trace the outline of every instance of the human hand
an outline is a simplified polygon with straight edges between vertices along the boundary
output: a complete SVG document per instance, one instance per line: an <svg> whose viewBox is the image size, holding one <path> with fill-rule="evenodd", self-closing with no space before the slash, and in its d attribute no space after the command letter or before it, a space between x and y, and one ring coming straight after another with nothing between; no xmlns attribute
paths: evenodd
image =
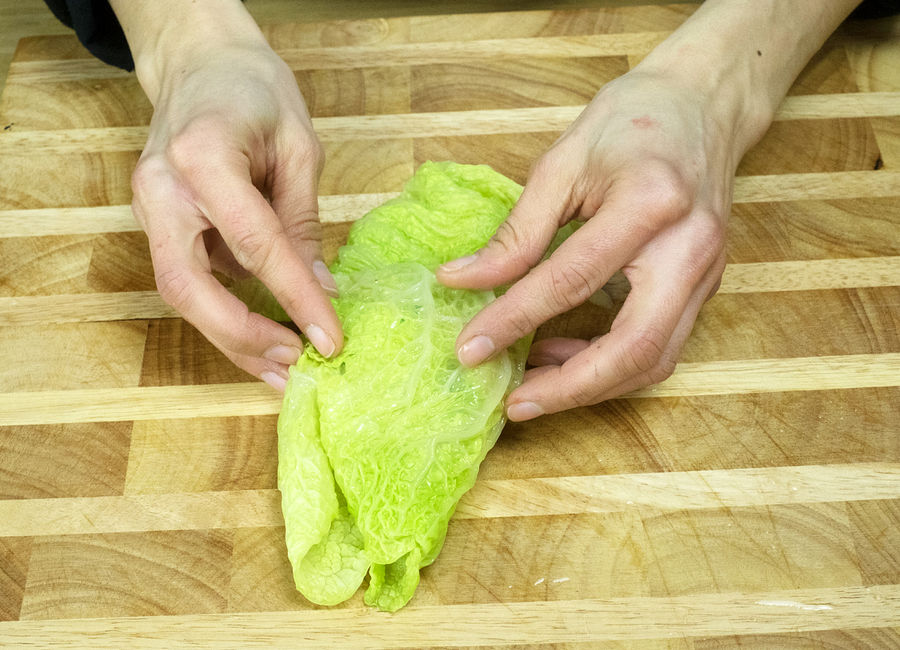
<svg viewBox="0 0 900 650"><path fill-rule="evenodd" d="M315 347L327 357L341 350L343 332L327 294L336 292L334 281L322 261L317 206L317 184L324 157L291 70L270 48L249 17L234 33L224 30L213 38L190 44L188 52L174 46L162 57L143 57L143 69L137 56L139 77L155 107L148 142L133 175L133 213L148 236L159 294L239 367L283 390L289 365L297 360L303 344L294 331L250 311L212 276L213 268L235 276L254 274L266 285Z"/></svg>
<svg viewBox="0 0 900 650"><path fill-rule="evenodd" d="M724 267L724 227L730 209L734 173L741 157L766 131L775 111L800 70L860 0L761 0L753 3L707 0L668 38L630 72L604 87L562 137L536 162L522 196L491 242L474 256L450 262L438 271L439 280L452 287L489 288L515 281L510 290L474 317L457 338L459 361L472 366L525 335L550 318L584 302L621 268L632 289L608 333L591 340L549 339L534 344L530 360L535 366L506 401L510 420L523 420L573 407L592 404L665 379L672 373L680 350L704 301L715 292ZM546 260L539 262L557 229L573 217L587 222Z"/></svg>
<svg viewBox="0 0 900 650"><path fill-rule="evenodd" d="M507 292L475 316L458 337L458 356L465 365L474 365L531 332L548 319L582 304L620 268L631 284L631 291L609 332L590 341L567 338L544 339L533 346L524 383L509 395L507 409L510 420L523 420L569 408L597 403L669 377L702 304L714 293L724 268L724 231L730 207L734 172L745 146L734 137L734 121L722 119L709 98L680 82L654 71L636 69L604 87L577 120L535 164L521 198L489 244L472 257L450 262L439 270L440 281L453 287L488 288L516 281ZM546 260L540 261L558 228L573 218L587 221Z"/></svg>

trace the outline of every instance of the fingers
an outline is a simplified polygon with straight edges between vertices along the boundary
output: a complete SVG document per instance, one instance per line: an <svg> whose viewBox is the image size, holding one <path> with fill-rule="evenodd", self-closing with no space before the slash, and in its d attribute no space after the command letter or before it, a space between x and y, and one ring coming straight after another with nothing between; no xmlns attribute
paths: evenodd
<svg viewBox="0 0 900 650"><path fill-rule="evenodd" d="M287 368L297 361L302 350L302 343L295 333L258 314L249 311L245 304L228 292L210 273L200 270L178 251L170 248L168 254L153 258L157 272L157 283L161 296L209 339L212 343L241 368L282 390L288 377Z"/></svg>
<svg viewBox="0 0 900 650"><path fill-rule="evenodd" d="M249 276L249 273L239 265L225 243L218 231L213 229L203 231L203 236L204 244L208 254L210 265L213 270L218 271L233 279L241 279Z"/></svg>
<svg viewBox="0 0 900 650"><path fill-rule="evenodd" d="M546 260L542 262L495 301L486 307L466 325L457 340L459 360L466 365L475 365L533 331L550 318L580 305L604 285L611 275L627 263L652 234L641 226L645 213L644 205L632 199L631 192L611 193L599 212L565 242Z"/></svg>
<svg viewBox="0 0 900 650"><path fill-rule="evenodd" d="M272 207L294 249L309 268L325 292L330 296L337 296L337 286L322 258L321 242L322 232L318 214L318 181L324 162L322 147L312 132L304 129L286 129L288 135L283 135L277 147L277 160L273 168L271 184Z"/></svg>
<svg viewBox="0 0 900 650"><path fill-rule="evenodd" d="M538 349L539 358L559 365L549 365L529 371L523 384L509 396L507 410L510 420L526 420L544 414L596 403L666 379L674 370L677 357L692 328L700 309L722 272L722 264L716 263L693 290L683 291L685 285L656 278L652 283L642 282L636 286L616 320L610 333L591 342L560 339L550 339Z"/></svg>
<svg viewBox="0 0 900 650"><path fill-rule="evenodd" d="M295 248L272 207L251 183L246 160L220 153L202 165L193 166L184 174L197 198L197 203L203 213L217 228L240 266L259 278L272 292L275 297L320 353L327 357L339 353L343 340L341 327L330 301L316 276ZM294 223L303 219L310 220L311 198L302 203L295 195L280 199L292 207Z"/></svg>
<svg viewBox="0 0 900 650"><path fill-rule="evenodd" d="M448 262L436 270L438 280L447 286L458 288L487 289L512 282L526 274L542 257L565 217L570 213L568 199L572 185L571 181L566 179L566 172L555 163L555 158L545 155L537 164L521 196L508 217L500 226L493 237L483 248L473 255Z"/></svg>
<svg viewBox="0 0 900 650"><path fill-rule="evenodd" d="M248 310L246 306L221 286L212 275L202 235L203 220L190 212L190 205L173 199L178 193L162 191L152 195L136 194L133 209L142 223L156 223L147 229L157 282L161 297L199 330L218 348L241 368L282 390L288 377L287 368L297 360L302 348L301 340L293 331ZM157 179L159 190L173 189L173 183ZM160 215L166 215L167 221L159 223Z"/></svg>
<svg viewBox="0 0 900 650"><path fill-rule="evenodd" d="M578 339L557 337L540 340L533 344L529 353L528 362L532 365L538 367L545 366L560 365L573 356L588 347L590 342L582 339Z"/></svg>

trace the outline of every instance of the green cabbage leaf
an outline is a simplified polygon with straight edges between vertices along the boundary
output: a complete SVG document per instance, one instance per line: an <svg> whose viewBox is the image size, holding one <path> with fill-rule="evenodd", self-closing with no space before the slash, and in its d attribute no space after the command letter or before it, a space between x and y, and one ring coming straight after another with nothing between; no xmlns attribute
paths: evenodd
<svg viewBox="0 0 900 650"><path fill-rule="evenodd" d="M503 399L521 380L530 339L525 339L477 368L464 368L455 357L455 340L465 323L496 297L494 292L451 289L438 283L433 272L438 265L481 248L507 216L522 187L487 167L446 163L423 163L399 197L383 204L355 223L332 268L340 295L332 301L346 333L342 354L326 360L309 345L291 371L278 424L278 480L286 529L286 545L297 589L312 602L331 606L352 597L369 573L365 603L392 612L409 602L418 583L420 569L434 561L445 539L448 523L459 499L474 483L480 463L495 442L504 423Z"/></svg>

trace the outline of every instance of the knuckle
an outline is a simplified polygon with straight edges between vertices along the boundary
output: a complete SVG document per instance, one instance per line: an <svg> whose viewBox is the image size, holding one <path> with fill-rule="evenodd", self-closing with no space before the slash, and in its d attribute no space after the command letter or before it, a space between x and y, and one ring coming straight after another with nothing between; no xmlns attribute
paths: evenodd
<svg viewBox="0 0 900 650"><path fill-rule="evenodd" d="M180 171L189 171L198 167L202 162L201 157L209 151L210 146L221 140L215 135L224 131L218 116L201 116L194 119L186 126L172 137L167 144L165 150L166 157L175 168Z"/></svg>
<svg viewBox="0 0 900 650"><path fill-rule="evenodd" d="M558 173L560 168L559 151L556 147L552 147L543 154L537 158L529 174L529 179L551 178Z"/></svg>
<svg viewBox="0 0 900 650"><path fill-rule="evenodd" d="M324 149L316 138L313 152L311 154L315 167L317 176L321 176L325 166L326 158Z"/></svg>
<svg viewBox="0 0 900 650"><path fill-rule="evenodd" d="M484 251L487 254L482 257L490 264L501 263L503 267L520 277L526 274L531 267L527 253L528 249L526 237L517 224L515 219L508 219L500 225Z"/></svg>
<svg viewBox="0 0 900 650"><path fill-rule="evenodd" d="M549 303L562 311L568 311L582 304L589 299L596 289L594 281L589 269L577 264L572 264L563 268L557 264L553 264L551 259L547 264Z"/></svg>
<svg viewBox="0 0 900 650"><path fill-rule="evenodd" d="M694 238L697 243L704 251L708 251L712 253L717 257L719 253L723 250L726 237L725 219L721 215L711 211L701 211L696 217L694 226L695 234Z"/></svg>
<svg viewBox="0 0 900 650"><path fill-rule="evenodd" d="M145 157L142 157L136 165L131 177L131 185L133 194L138 197L150 194L159 186L159 180L167 174L167 166L164 160L160 156L153 155Z"/></svg>
<svg viewBox="0 0 900 650"><path fill-rule="evenodd" d="M507 255L513 255L524 243L524 239L522 234L514 219L508 219L501 223L491 240L491 244Z"/></svg>
<svg viewBox="0 0 900 650"><path fill-rule="evenodd" d="M716 279L706 297L706 301L712 299L716 294L721 286L722 281L721 278L721 271L718 278Z"/></svg>
<svg viewBox="0 0 900 650"><path fill-rule="evenodd" d="M666 337L660 332L654 329L643 329L636 332L628 342L624 349L621 364L625 376L640 374L648 374L654 371L660 364L663 358L666 341Z"/></svg>
<svg viewBox="0 0 900 650"><path fill-rule="evenodd" d="M515 340L536 330L540 323L525 307L523 304L515 304L511 306L507 306L506 317L508 325L513 335L510 339Z"/></svg>
<svg viewBox="0 0 900 650"><path fill-rule="evenodd" d="M676 368L676 360L668 355L663 355L657 365L647 373L647 377L650 384L655 384L663 382L672 376Z"/></svg>
<svg viewBox="0 0 900 650"><path fill-rule="evenodd" d="M251 345L248 345L248 341L260 341L259 333L253 331L250 314L249 310L245 306L241 311L239 317L232 316L232 319L227 328L223 328L217 335L216 345L223 350L235 353L252 355L254 352ZM247 333L251 333L254 335L247 338Z"/></svg>
<svg viewBox="0 0 900 650"><path fill-rule="evenodd" d="M289 239L295 242L317 242L321 241L322 235L322 227L315 213L308 213L284 224L285 233Z"/></svg>
<svg viewBox="0 0 900 650"><path fill-rule="evenodd" d="M321 142L315 134L311 132L311 140L308 146L311 158L315 163L318 170L321 171L324 165L326 156L324 148Z"/></svg>
<svg viewBox="0 0 900 650"><path fill-rule="evenodd" d="M193 293L193 286L187 273L180 269L168 268L156 269L155 280L158 292L165 302L179 312L183 312L185 307L190 304Z"/></svg>
<svg viewBox="0 0 900 650"><path fill-rule="evenodd" d="M286 164L293 166L297 171L305 169L314 169L320 172L325 163L325 151L323 145L313 130L298 117L292 120L290 126L284 128L279 134L279 148L285 152L291 152L291 155L285 156Z"/></svg>
<svg viewBox="0 0 900 650"><path fill-rule="evenodd" d="M244 228L233 237L230 247L236 260L241 266L252 274L257 275L264 269L268 267L273 253L273 236L257 231Z"/></svg>
<svg viewBox="0 0 900 650"><path fill-rule="evenodd" d="M600 394L601 382L600 378L601 370L595 363L594 368L595 380L587 382L574 381L570 383L566 390L567 399L572 407L579 407L592 405L596 403Z"/></svg>
<svg viewBox="0 0 900 650"><path fill-rule="evenodd" d="M691 209L693 202L693 190L685 175L668 162L657 160L651 160L646 163L642 173L643 175L640 185L641 192L647 211L654 217L665 223L673 221L683 216Z"/></svg>
<svg viewBox="0 0 900 650"><path fill-rule="evenodd" d="M686 272L685 277L694 282L698 282L709 273L718 271L719 275L724 270L725 228L724 220L712 214L700 213L693 216L689 228L690 237L686 249Z"/></svg>

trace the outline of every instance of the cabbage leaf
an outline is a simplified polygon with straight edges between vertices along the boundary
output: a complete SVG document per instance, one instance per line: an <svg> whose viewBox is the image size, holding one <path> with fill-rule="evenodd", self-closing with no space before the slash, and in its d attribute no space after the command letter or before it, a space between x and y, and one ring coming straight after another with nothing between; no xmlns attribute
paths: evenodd
<svg viewBox="0 0 900 650"><path fill-rule="evenodd" d="M495 442L504 423L503 399L521 380L530 339L525 339L477 368L464 368L455 357L455 339L466 322L495 297L495 292L451 289L438 283L433 272L438 265L481 248L507 216L522 187L487 167L446 163L423 163L399 197L379 206L353 225L332 269L340 293L333 303L346 333L342 354L326 360L309 345L291 371L278 424L278 480L286 529L286 545L297 589L312 602L331 606L352 597L369 572L365 603L392 612L409 602L418 583L420 569L434 561L445 539L448 523L459 499L474 483L480 463Z"/></svg>

